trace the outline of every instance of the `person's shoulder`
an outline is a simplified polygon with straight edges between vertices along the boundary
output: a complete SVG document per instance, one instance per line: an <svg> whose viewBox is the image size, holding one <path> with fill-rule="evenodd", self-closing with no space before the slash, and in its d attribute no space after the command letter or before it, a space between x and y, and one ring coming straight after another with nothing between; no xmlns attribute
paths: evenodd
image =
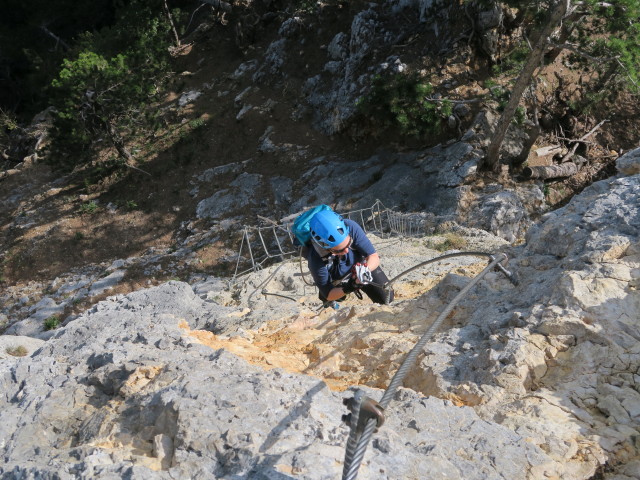
<svg viewBox="0 0 640 480"><path fill-rule="evenodd" d="M350 219L344 219L344 223L351 229L353 229L363 231L363 230L359 223L356 222Z"/></svg>

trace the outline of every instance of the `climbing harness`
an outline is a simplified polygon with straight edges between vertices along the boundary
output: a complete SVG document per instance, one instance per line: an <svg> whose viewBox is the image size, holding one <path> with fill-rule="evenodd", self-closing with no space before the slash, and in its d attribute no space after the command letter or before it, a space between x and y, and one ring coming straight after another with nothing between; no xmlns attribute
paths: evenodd
<svg viewBox="0 0 640 480"><path fill-rule="evenodd" d="M342 480L355 480L366 450L369 441L374 431L382 425L377 414L372 414L371 410L382 413L387 407L409 371L413 366L419 354L430 339L460 300L488 273L496 267L507 276L511 283L517 286L517 277L500 264L508 259L504 252L496 255L483 252L459 252L459 253L444 255L421 263L402 273L387 283L387 287L402 276L419 267L443 259L461 255L486 256L490 258L488 266L468 283L447 306L423 335L409 353L392 379L379 404L372 401L363 402L363 398L356 393L353 399L347 401L351 411L351 416L346 418L351 429L346 448Z"/></svg>

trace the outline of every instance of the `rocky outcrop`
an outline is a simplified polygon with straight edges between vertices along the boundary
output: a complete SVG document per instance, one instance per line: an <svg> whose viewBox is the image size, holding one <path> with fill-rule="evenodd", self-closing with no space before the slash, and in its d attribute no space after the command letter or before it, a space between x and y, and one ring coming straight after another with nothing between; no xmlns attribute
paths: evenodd
<svg viewBox="0 0 640 480"><path fill-rule="evenodd" d="M332 392L317 378L291 374L279 369L265 371L221 350L214 350L201 344L190 332L210 320L216 323L206 306L195 307L189 285L171 282L160 287L104 301L62 330L35 353L12 364L0 363L1 402L0 421L3 461L0 471L2 478L105 478L109 477L162 478L335 478L340 475L346 430L340 421L343 394ZM398 394L385 429L372 443L373 453L361 470L365 478L410 478L418 471L438 472L439 476L472 478L523 478L531 467L539 467L550 461L545 453L509 429L481 420L471 408L460 408L448 401L424 398L406 389Z"/></svg>
<svg viewBox="0 0 640 480"><path fill-rule="evenodd" d="M436 315L483 265L475 260L435 264L426 271L414 271L395 286L398 300L391 306L375 307L349 299L339 311L318 311L314 292L303 285L295 263L264 270L229 289L213 277L192 286L176 282L103 301L21 356L0 357L0 424L1 478L107 478L112 476L143 478L337 478L342 468L347 429L340 421L345 386L359 384L372 397L378 399L405 355ZM598 471L605 478L624 480L640 478L640 445L639 338L640 204L640 175L617 177L594 184L563 208L547 214L529 232L526 245L510 249L510 267L519 273L520 285L513 286L497 273L490 273L458 306L440 333L429 342L386 412L387 422L374 437L360 471L363 478L418 478L425 470L440 478L589 479ZM377 240L384 267L392 277L426 257L438 255L416 241ZM504 241L485 233L468 249L499 249ZM459 229L472 242L474 231Z"/></svg>
<svg viewBox="0 0 640 480"><path fill-rule="evenodd" d="M352 162L326 156L310 159L308 170L295 182L279 177L268 179L256 174L242 173L212 196L201 200L196 210L199 218L215 221L230 215L239 215L248 207L259 208L262 204L284 216L299 212L322 199L336 199L335 208L339 211L371 207L378 199L387 207L408 211L427 211L442 221L453 220L473 228L480 228L512 242L522 238L531 223L531 218L544 212L546 207L542 190L535 184L518 185L508 189L496 183L473 191L469 185L474 179L483 154L479 148L474 147L475 134L471 132L467 141L461 141L409 153L395 153L379 154L363 160ZM199 176L194 183L213 182L218 176L234 170L224 168ZM272 199L254 198L251 193L257 190L268 193Z"/></svg>
<svg viewBox="0 0 640 480"><path fill-rule="evenodd" d="M442 334L438 341L428 346L416 375L423 379L421 391L426 394L459 398L463 403L474 405L481 416L518 430L564 466L564 472L553 469L544 474L566 478L589 478L598 463L606 462L621 474L615 478L638 478L640 474L638 435L640 427L640 395L637 382L640 365L640 296L637 291L640 268L640 177L636 175L597 182L563 208L548 214L528 233L526 246L513 251L515 267L520 276L521 286L508 292L486 289L479 292L460 314L465 325Z"/></svg>

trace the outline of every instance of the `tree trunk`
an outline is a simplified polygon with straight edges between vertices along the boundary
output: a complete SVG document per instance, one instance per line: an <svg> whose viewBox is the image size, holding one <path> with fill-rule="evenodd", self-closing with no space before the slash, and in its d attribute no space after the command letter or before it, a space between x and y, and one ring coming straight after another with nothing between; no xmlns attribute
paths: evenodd
<svg viewBox="0 0 640 480"><path fill-rule="evenodd" d="M535 95L535 91L537 86L537 82L533 82L532 87L531 87L534 106L532 116L532 120L533 124L529 127L527 134L528 136L519 155L512 163L512 165L517 166L522 164L527 161L531 149L540 135L542 131L539 121L537 101Z"/></svg>
<svg viewBox="0 0 640 480"><path fill-rule="evenodd" d="M124 139L119 135L111 121L106 121L107 132L112 144L115 148L121 158L127 163L133 159L133 157L126 147Z"/></svg>
<svg viewBox="0 0 640 480"><path fill-rule="evenodd" d="M584 20L587 12L579 12L574 7L573 11L567 14L562 21L562 26L558 38L554 41L558 45L545 54L545 59L547 63L551 63L555 61L559 55L564 49L562 45L566 43L569 38L577 27L580 22Z"/></svg>
<svg viewBox="0 0 640 480"><path fill-rule="evenodd" d="M540 135L542 130L538 123L536 121L534 126L530 127L528 131L528 136L519 155L512 163L512 165L520 165L527 161L530 152L532 147Z"/></svg>
<svg viewBox="0 0 640 480"><path fill-rule="evenodd" d="M172 30L174 37L177 48L181 45L181 42L174 23L170 10L168 6L167 0L163 0L163 6Z"/></svg>
<svg viewBox="0 0 640 480"><path fill-rule="evenodd" d="M484 166L494 171L498 171L500 164L499 151L504 139L509 125L514 116L523 93L529 84L536 69L541 63L547 44L547 39L558 25L567 10L567 4L569 0L558 0L547 22L543 27L525 64L517 80L511 93L510 98L499 120L494 133L492 141L488 148Z"/></svg>

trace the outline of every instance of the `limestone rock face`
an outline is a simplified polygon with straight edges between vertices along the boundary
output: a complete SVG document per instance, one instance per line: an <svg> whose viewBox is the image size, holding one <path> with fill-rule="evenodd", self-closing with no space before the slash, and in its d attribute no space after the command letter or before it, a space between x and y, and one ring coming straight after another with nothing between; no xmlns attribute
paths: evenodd
<svg viewBox="0 0 640 480"><path fill-rule="evenodd" d="M333 392L318 378L252 366L233 354L203 345L192 332L210 312L195 300L189 285L171 282L160 287L108 299L61 330L31 356L12 363L0 362L0 432L3 463L0 467L1 478L241 478L339 478L347 429L340 421L343 393ZM474 411L437 398L425 398L409 390L402 390L389 410L388 427L372 442L370 456L361 471L364 478L412 478L417 471L431 471L444 478L525 478L530 468L543 468L550 460L544 452L510 429L480 419Z"/></svg>
<svg viewBox="0 0 640 480"><path fill-rule="evenodd" d="M27 356L0 358L0 454L0 478L292 478L339 478L348 430L341 422L344 398L353 395L349 385L357 385L376 400L413 346L439 313L485 264L475 258L444 261L407 274L394 285L397 300L388 307L350 299L337 311L317 309L316 293L301 281L297 263L287 263L256 273L226 292L218 279L208 279L192 287L179 281L104 300L31 349ZM364 479L419 478L425 470L440 478L589 479L607 462L609 479L639 479L640 392L638 386L640 363L640 296L637 292L640 264L639 203L627 201L640 193L640 175L601 180L532 228L523 247L507 248L520 282L516 287L492 271L461 301L436 335L428 342L386 411L387 423L374 435L359 473ZM390 278L437 254L417 240L374 239ZM504 250L505 241L484 231L460 228L455 231L466 239L468 249Z"/></svg>
<svg viewBox="0 0 640 480"><path fill-rule="evenodd" d="M638 373L640 366L640 295L637 290L640 267L639 243L640 235L640 175L597 182L573 199L567 206L544 216L542 221L528 232L527 245L512 250L512 264L520 277L520 286L499 292L488 283L467 301L459 311L459 328L451 328L428 346L414 379L424 393L441 397L458 398L462 403L473 405L480 416L517 430L561 464L563 471L553 470L562 478L589 478L598 462L606 459L610 465L637 464L639 451L636 439L640 431ZM639 479L640 470L630 476Z"/></svg>

